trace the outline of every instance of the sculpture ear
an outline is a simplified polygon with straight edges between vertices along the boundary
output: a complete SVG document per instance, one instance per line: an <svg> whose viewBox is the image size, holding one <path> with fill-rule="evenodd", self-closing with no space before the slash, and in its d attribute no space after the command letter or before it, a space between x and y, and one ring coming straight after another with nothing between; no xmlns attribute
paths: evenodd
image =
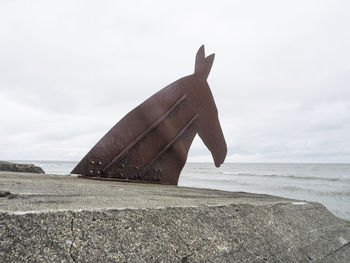
<svg viewBox="0 0 350 263"><path fill-rule="evenodd" d="M207 79L212 67L214 61L215 55L216 54L213 54L209 55L206 59L206 61L204 69L202 73L203 77L205 77L205 79Z"/></svg>
<svg viewBox="0 0 350 263"><path fill-rule="evenodd" d="M215 56L215 54L212 54L206 58L205 59L205 54L204 45L202 45L199 49L196 56L195 67L195 74L201 75L204 79L208 79L207 78L210 72Z"/></svg>
<svg viewBox="0 0 350 263"><path fill-rule="evenodd" d="M204 45L202 45L197 52L196 56L195 65L195 73L199 73L200 69L202 68L205 63L205 52Z"/></svg>

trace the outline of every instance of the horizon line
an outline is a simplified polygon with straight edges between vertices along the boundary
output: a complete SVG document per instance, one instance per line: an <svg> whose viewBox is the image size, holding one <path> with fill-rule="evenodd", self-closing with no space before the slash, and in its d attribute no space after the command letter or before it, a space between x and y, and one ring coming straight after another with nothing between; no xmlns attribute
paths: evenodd
<svg viewBox="0 0 350 263"><path fill-rule="evenodd" d="M226 162L222 164L350 164L350 162ZM0 161L19 162L45 162L80 162L80 160L39 160L41 159L33 160L35 159L29 160L31 159L23 160L25 159L21 160L7 159L9 160L2 160ZM214 166L214 162L198 161L192 162L194 161L189 161L185 163L199 163L211 164L211 162Z"/></svg>

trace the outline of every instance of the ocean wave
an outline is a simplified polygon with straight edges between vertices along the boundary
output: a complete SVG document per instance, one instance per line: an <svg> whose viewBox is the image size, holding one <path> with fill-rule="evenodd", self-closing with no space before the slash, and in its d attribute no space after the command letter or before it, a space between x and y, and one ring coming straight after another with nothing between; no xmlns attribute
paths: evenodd
<svg viewBox="0 0 350 263"><path fill-rule="evenodd" d="M278 188L278 190L279 190L291 192L299 192L310 193L314 194L318 196L322 196L339 197L350 197L350 192L348 191L326 191L318 190L307 188L300 187L296 186L283 186Z"/></svg>
<svg viewBox="0 0 350 263"><path fill-rule="evenodd" d="M218 185L224 185L224 186L228 185L247 186L254 186L257 184L253 183L245 182L238 180L226 179L215 177L202 177L197 179L197 178L190 177L186 177L185 181L192 181L197 183L208 184L208 187L212 186L213 184Z"/></svg>
<svg viewBox="0 0 350 263"><path fill-rule="evenodd" d="M314 176L306 176L288 175L268 174L261 174L241 173L235 173L223 171L224 172L219 172L224 175L243 176L263 177L274 178L285 178L303 180L315 180L334 181L349 181L350 183L350 178L329 178Z"/></svg>

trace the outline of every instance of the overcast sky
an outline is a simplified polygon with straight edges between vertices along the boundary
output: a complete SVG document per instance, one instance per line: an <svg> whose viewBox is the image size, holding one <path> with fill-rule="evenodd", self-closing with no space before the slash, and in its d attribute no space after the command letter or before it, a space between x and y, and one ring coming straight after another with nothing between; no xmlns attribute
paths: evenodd
<svg viewBox="0 0 350 263"><path fill-rule="evenodd" d="M257 1L84 1L48 1L0 0L0 159L11 160L80 160L95 143L121 118L133 108L157 91L179 78L193 73L195 55L200 45L205 44L207 54L215 53L216 57L208 81L216 101L223 130L228 146L227 162L350 162L350 1L329 0ZM211 161L210 154L198 137L194 142L190 152L189 161Z"/></svg>

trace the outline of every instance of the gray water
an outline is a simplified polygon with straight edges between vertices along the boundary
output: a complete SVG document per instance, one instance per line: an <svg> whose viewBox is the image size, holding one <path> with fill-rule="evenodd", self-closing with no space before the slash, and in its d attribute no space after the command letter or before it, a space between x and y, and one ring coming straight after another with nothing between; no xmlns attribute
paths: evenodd
<svg viewBox="0 0 350 263"><path fill-rule="evenodd" d="M275 163L271 164L263 163L233 163L223 164L219 169L210 163L187 163L181 174L179 184L181 186L186 186L215 189L230 191L239 191L268 194L290 198L320 202L336 215L346 220L350 220L350 164L281 164ZM31 161L40 166L49 174L68 174L78 162L54 161Z"/></svg>

